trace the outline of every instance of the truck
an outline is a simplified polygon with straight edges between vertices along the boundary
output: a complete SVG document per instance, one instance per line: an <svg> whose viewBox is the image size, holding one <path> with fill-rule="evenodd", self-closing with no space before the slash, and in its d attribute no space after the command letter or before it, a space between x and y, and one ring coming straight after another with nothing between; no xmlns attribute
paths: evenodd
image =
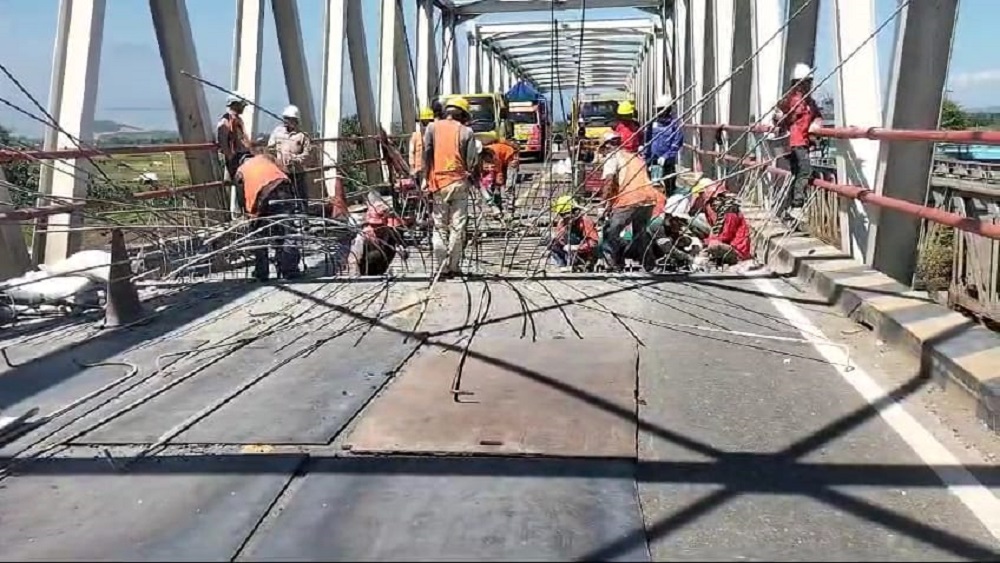
<svg viewBox="0 0 1000 563"><path fill-rule="evenodd" d="M471 119L469 125L479 141L499 140L510 139L513 134L512 127L508 120L508 110L506 98L501 93L475 93L462 96L469 102Z"/></svg>
<svg viewBox="0 0 1000 563"><path fill-rule="evenodd" d="M574 98L572 102L572 113L570 125L575 144L579 147L581 153L592 154L600 142L602 136L612 129L617 119L616 113L619 103L633 100L627 92L615 92L598 94L584 94L579 99Z"/></svg>
<svg viewBox="0 0 1000 563"><path fill-rule="evenodd" d="M508 117L513 129L513 137L518 146L521 156L533 156L543 161L547 152L547 141L550 128L550 119L548 109L544 98L534 101L526 101L510 102Z"/></svg>

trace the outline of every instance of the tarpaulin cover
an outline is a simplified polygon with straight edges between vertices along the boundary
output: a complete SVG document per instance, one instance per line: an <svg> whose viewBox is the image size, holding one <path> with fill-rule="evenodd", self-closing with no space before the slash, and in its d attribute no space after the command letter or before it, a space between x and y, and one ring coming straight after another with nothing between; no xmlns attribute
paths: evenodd
<svg viewBox="0 0 1000 563"><path fill-rule="evenodd" d="M506 96L509 102L533 102L542 99L542 95L532 86L528 82L520 81L507 92Z"/></svg>

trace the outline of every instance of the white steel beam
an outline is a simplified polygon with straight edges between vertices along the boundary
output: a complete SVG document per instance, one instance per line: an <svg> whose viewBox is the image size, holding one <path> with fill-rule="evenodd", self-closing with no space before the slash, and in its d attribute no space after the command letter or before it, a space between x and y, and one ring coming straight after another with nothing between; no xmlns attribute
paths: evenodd
<svg viewBox="0 0 1000 563"><path fill-rule="evenodd" d="M754 88L753 93L756 101L754 108L756 118L761 119L770 115L779 101L782 90L781 76L783 43L784 43L782 28L782 8L783 0L756 0L753 4L753 49L757 54L753 62Z"/></svg>
<svg viewBox="0 0 1000 563"><path fill-rule="evenodd" d="M258 110L256 106L261 79L260 74L263 45L263 28L264 0L237 0L233 58L233 80L232 87L239 95L254 103L247 106L242 116L248 134L254 139L257 127Z"/></svg>
<svg viewBox="0 0 1000 563"><path fill-rule="evenodd" d="M584 7L621 8L655 9L660 7L664 0L600 0L599 7L584 0L477 0L456 7L455 11L459 14L466 16L475 16L496 13L503 13L556 10L576 10Z"/></svg>
<svg viewBox="0 0 1000 563"><path fill-rule="evenodd" d="M375 136L379 129L368 57L368 51L361 3L351 0L344 0L346 4L346 34L358 116L363 134L367 136ZM365 164L368 184L378 184L382 182L382 167L376 162ZM370 139L362 143L364 158L370 160L378 157L377 144Z"/></svg>
<svg viewBox="0 0 1000 563"><path fill-rule="evenodd" d="M689 16L687 8L687 0L674 0L671 21L673 28L674 83L677 90L674 96L679 96L676 106L676 114L685 118L691 102L690 88L693 78L690 71L691 65L690 58L691 54L688 48L689 40ZM688 151L681 151L685 156Z"/></svg>
<svg viewBox="0 0 1000 563"><path fill-rule="evenodd" d="M582 27L586 32L613 31L639 31L643 30L650 32L656 29L657 25L655 21L651 19L639 18L635 19L570 21L559 21L556 25L557 31L579 31ZM491 38L495 35L504 34L510 34L527 35L532 33L546 36L552 32L552 21L509 24L488 24L479 26L482 38Z"/></svg>
<svg viewBox="0 0 1000 563"><path fill-rule="evenodd" d="M60 122L59 114L63 92L63 77L65 70L69 35L72 0L60 0L55 40L47 111L56 123ZM32 245L31 258L34 265L44 263L45 243L45 231L48 217L39 217L35 222L32 234ZM44 165L39 168L38 196L37 205L42 206L52 203L48 198L52 191L53 166ZM57 149L58 131L53 127L45 127L43 150L52 151Z"/></svg>
<svg viewBox="0 0 1000 563"><path fill-rule="evenodd" d="M159 50L181 140L185 143L209 143L215 141L215 123L208 107L203 86L180 73L185 71L197 76L201 74L190 21L184 0L150 0L149 5ZM222 175L217 155L207 151L185 153L185 157L191 181L195 183L207 183L221 179ZM199 192L194 195L198 207L223 210L229 207L230 200L225 189ZM219 108L219 114L222 115L223 108Z"/></svg>
<svg viewBox="0 0 1000 563"><path fill-rule="evenodd" d="M654 90L657 97L667 92L667 76L668 68L666 52L665 36L661 35L655 39L653 63L655 74L655 83Z"/></svg>
<svg viewBox="0 0 1000 563"><path fill-rule="evenodd" d="M714 32L715 66L716 74L714 79L719 91L715 94L716 110L716 118L718 123L727 121L730 113L730 99L732 87L729 77L733 69L733 55L735 24L734 17L736 0L713 0L714 16Z"/></svg>
<svg viewBox="0 0 1000 563"><path fill-rule="evenodd" d="M869 40L876 27L876 11L875 0L834 0L834 36L838 61L845 61L836 75L835 121L838 126L879 124L883 122L882 100L876 42ZM871 189L875 186L880 142L875 140L854 139L835 141L837 145L838 176L841 181ZM860 201L841 198L839 208L841 231L841 249L859 259L864 260L868 249L869 213Z"/></svg>
<svg viewBox="0 0 1000 563"><path fill-rule="evenodd" d="M468 33L467 83L466 90L471 93L481 91L482 86L482 82L480 60L481 59L479 51L480 47L480 42L478 36L478 30Z"/></svg>
<svg viewBox="0 0 1000 563"><path fill-rule="evenodd" d="M61 55L65 58L65 71L63 75L62 97L58 114L62 130L57 137L57 147L62 148L76 148L79 141L89 144L93 139L93 127L105 17L105 0L74 0L71 7L67 51ZM83 223L82 213L77 212L50 216L46 240L45 263L51 264L67 257L81 247L81 233L78 229ZM83 159L53 161L52 196L59 202L73 201L87 196L88 179L78 168L87 169L87 161Z"/></svg>
<svg viewBox="0 0 1000 563"><path fill-rule="evenodd" d="M302 40L301 23L297 0L280 0L271 2L284 76L290 102L300 109L300 127L311 134L318 131L310 79Z"/></svg>
<svg viewBox="0 0 1000 563"><path fill-rule="evenodd" d="M457 20L450 14L445 14L442 21L443 33L443 39L445 47L445 54L443 63L442 80L442 93L446 95L456 94L460 92L459 81L459 68L458 51Z"/></svg>
<svg viewBox="0 0 1000 563"><path fill-rule="evenodd" d="M903 8L900 17L886 107L885 126L892 129L934 129L938 128L960 0L939 0L934 2L911 2ZM915 268L920 226L920 218L881 208L869 239L869 262L873 267L907 286L911 285ZM880 153L876 194L925 205L933 155L933 143L927 142L883 143Z"/></svg>
<svg viewBox="0 0 1000 563"><path fill-rule="evenodd" d="M397 88L396 83L396 70L397 16L398 12L396 0L381 0L381 30L379 46L378 116L380 127L390 134L393 121ZM399 100L402 107L403 100Z"/></svg>
<svg viewBox="0 0 1000 563"><path fill-rule="evenodd" d="M435 43L434 38L434 6L432 0L417 0L417 27L416 52L416 94L421 107L429 106L432 86L431 79L437 80L437 71L432 66L431 49Z"/></svg>
<svg viewBox="0 0 1000 563"><path fill-rule="evenodd" d="M344 67L344 55L347 15L347 5L350 0L325 0L322 105L322 138L335 139L341 137ZM343 175L341 170L335 168L324 170L325 195L334 199L342 195L337 190L343 190ZM340 144L336 141L324 141L323 146L323 166L339 165L340 160Z"/></svg>

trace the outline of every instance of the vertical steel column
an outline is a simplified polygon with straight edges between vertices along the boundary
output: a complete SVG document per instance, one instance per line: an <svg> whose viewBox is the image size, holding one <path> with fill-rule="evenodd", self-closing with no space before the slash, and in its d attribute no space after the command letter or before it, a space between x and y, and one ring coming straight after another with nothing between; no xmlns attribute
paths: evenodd
<svg viewBox="0 0 1000 563"><path fill-rule="evenodd" d="M959 0L935 0L909 3L901 12L887 100L885 126L894 129L933 129L938 127L957 16ZM869 239L869 262L874 268L906 285L911 285L915 267L921 220L916 217L889 210L880 209ZM925 204L933 154L933 142L890 143L881 146L877 176L876 193L920 204Z"/></svg>
<svg viewBox="0 0 1000 563"><path fill-rule="evenodd" d="M502 65L502 61L498 52L491 52L492 70L492 88L491 92L498 92L503 88Z"/></svg>
<svg viewBox="0 0 1000 563"><path fill-rule="evenodd" d="M873 125L882 123L882 96L879 78L877 43L873 40L868 40L875 28L875 0L834 0L834 34L838 62L847 60L836 74L835 122L839 126L868 124ZM874 140L855 139L834 141L837 147L838 178L844 182L872 189L875 185L880 142ZM839 202L839 214L841 233L841 249L862 261L867 255L869 216L865 206L860 201L841 198ZM853 52L853 57L846 59Z"/></svg>
<svg viewBox="0 0 1000 563"><path fill-rule="evenodd" d="M715 96L717 117L718 123L727 122L730 112L730 99L732 92L732 83L730 79L734 63L733 56L735 25L734 17L736 0L713 0L714 24L715 73L716 85L721 85Z"/></svg>
<svg viewBox="0 0 1000 563"><path fill-rule="evenodd" d="M346 21L345 26L358 116L363 134L367 136L374 136L379 129L368 57L368 53L361 2L346 0ZM369 184L378 184L382 182L382 167L377 161L365 164ZM376 143L369 139L362 143L364 158L369 161L379 156Z"/></svg>
<svg viewBox="0 0 1000 563"><path fill-rule="evenodd" d="M159 50L181 140L185 143L206 143L215 141L215 123L208 107L203 86L180 73L184 70L198 77L201 73L189 17L184 0L150 0L149 5ZM206 183L219 180L223 176L216 153L207 151L185 153L185 157L192 183ZM231 200L224 188L207 192L195 193L196 206L205 209L227 210Z"/></svg>
<svg viewBox="0 0 1000 563"><path fill-rule="evenodd" d="M395 38L394 61L396 83L402 124L402 131L406 133L412 132L416 129L417 110L419 103L414 90L414 70L410 63L410 55L407 43L404 15L402 9L397 9L395 20Z"/></svg>
<svg viewBox="0 0 1000 563"><path fill-rule="evenodd" d="M31 267L31 260L20 223L14 222L8 222L0 225L0 280L4 280L21 275ZM14 209L5 176L2 168L0 168L0 211L6 212Z"/></svg>
<svg viewBox="0 0 1000 563"><path fill-rule="evenodd" d="M790 84L792 72L796 64L803 63L813 67L815 60L816 41L818 25L820 2L816 0L788 0L788 17L798 13L789 23L784 36L784 40L782 60L782 93L786 90Z"/></svg>
<svg viewBox="0 0 1000 563"><path fill-rule="evenodd" d="M260 87L260 74L263 45L263 26L264 0L237 0L233 61L233 81L232 88L241 96L256 104ZM258 110L256 105L248 105L242 117L248 132L253 139L257 131Z"/></svg>
<svg viewBox="0 0 1000 563"><path fill-rule="evenodd" d="M718 123L718 114L715 94L711 94L716 87L716 52L714 36L714 0L695 0L692 5L692 22L695 39L701 45L699 60L701 64L698 68L701 78L700 96L701 100L700 123L705 124L711 124ZM713 131L700 130L700 145L701 150L711 151L715 150L715 135ZM706 156L701 158L701 169L707 175L712 176L716 175L713 157Z"/></svg>
<svg viewBox="0 0 1000 563"><path fill-rule="evenodd" d="M458 39L456 34L457 18L452 14L444 14L443 19L443 38L445 49L443 64L442 78L443 94L448 95L460 93L460 88L458 82L459 73L458 72L459 65L458 56Z"/></svg>
<svg viewBox="0 0 1000 563"><path fill-rule="evenodd" d="M416 94L419 106L426 107L430 105L431 85L432 76L437 79L437 72L431 67L431 50L434 43L433 16L434 5L432 0L418 0L416 17L417 25L416 53L417 57L416 68Z"/></svg>
<svg viewBox="0 0 1000 563"><path fill-rule="evenodd" d="M57 26L50 79L50 86L47 110L55 122L60 122L59 113L63 92L63 76L65 71L68 48L69 29L72 0L60 0ZM45 233L48 217L40 217L35 220L32 235L31 261L33 265L44 263L45 243ZM37 206L43 206L52 202L47 198L52 192L53 167L49 166L40 166L39 174ZM57 146L58 131L53 127L45 127L43 150L48 151L56 150Z"/></svg>
<svg viewBox="0 0 1000 563"><path fill-rule="evenodd" d="M666 34L665 29L658 34L654 38L655 49L654 50L653 64L656 78L655 79L654 93L656 97L667 93L669 82L667 78L668 70L666 54L667 53L666 44Z"/></svg>
<svg viewBox="0 0 1000 563"><path fill-rule="evenodd" d="M481 90L480 61L478 31L478 27L476 27L474 32L468 33L468 67L466 91L470 93L478 92Z"/></svg>
<svg viewBox="0 0 1000 563"><path fill-rule="evenodd" d="M688 0L674 0L672 16L673 34L674 81L676 89L675 94L678 98L676 105L676 114L684 120L689 121L688 111L690 107L692 97L689 88L694 79L691 70L691 62L690 58L692 54L688 48L690 37L689 30L690 26L687 5ZM690 166L689 151L682 151L684 159Z"/></svg>
<svg viewBox="0 0 1000 563"><path fill-rule="evenodd" d="M65 63L65 71L62 77L62 94L58 115L63 131L57 137L57 147L62 148L76 148L76 140L90 144L93 139L93 127L105 17L105 0L76 0L72 2L66 53L62 53ZM82 213L76 212L51 216L48 221L45 256L45 263L51 264L69 256L80 248L81 238L80 231L69 231L83 225ZM69 201L87 197L88 179L77 167L87 170L87 161L83 159L53 161L52 194L53 198ZM21 254L17 250L12 255Z"/></svg>
<svg viewBox="0 0 1000 563"><path fill-rule="evenodd" d="M381 29L379 47L378 115L380 127L391 135L396 99L396 47L397 39L397 15L398 11L396 0L382 0L380 17ZM400 108L405 101L400 99Z"/></svg>
<svg viewBox="0 0 1000 563"><path fill-rule="evenodd" d="M753 85L753 72L750 58L753 53L753 5L748 2L726 0L733 5L733 21L731 59L731 68L732 76L729 100L728 123L735 125L746 125L750 123ZM746 135L735 135L730 138L736 142L728 148L736 155L743 156L747 150Z"/></svg>
<svg viewBox="0 0 1000 563"><path fill-rule="evenodd" d="M318 131L307 63L302 40L301 23L297 0L280 0L271 2L277 36L279 52L281 57L284 77L290 102L300 109L300 127L311 134Z"/></svg>
<svg viewBox="0 0 1000 563"><path fill-rule="evenodd" d="M335 139L341 136L344 67L344 54L347 14L347 5L351 0L325 0L324 39L322 86L322 138ZM344 176L338 167L323 172L326 196L336 200L339 195L338 190L343 190L342 180ZM323 166L331 166L340 164L340 142L330 140L323 143Z"/></svg>

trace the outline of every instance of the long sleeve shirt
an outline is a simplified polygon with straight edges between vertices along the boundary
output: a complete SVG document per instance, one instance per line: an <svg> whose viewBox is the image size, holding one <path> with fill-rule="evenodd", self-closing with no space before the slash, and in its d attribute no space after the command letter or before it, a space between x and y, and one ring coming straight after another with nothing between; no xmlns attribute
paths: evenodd
<svg viewBox="0 0 1000 563"><path fill-rule="evenodd" d="M647 162L652 163L661 158L669 159L676 159L683 145L684 139L683 127L681 121L675 117L666 122L656 121L647 129L645 145L645 157Z"/></svg>
<svg viewBox="0 0 1000 563"><path fill-rule="evenodd" d="M268 148L275 151L278 162L290 172L299 172L305 168L311 153L311 142L307 135L301 131L290 131L283 125L278 125L269 137Z"/></svg>

